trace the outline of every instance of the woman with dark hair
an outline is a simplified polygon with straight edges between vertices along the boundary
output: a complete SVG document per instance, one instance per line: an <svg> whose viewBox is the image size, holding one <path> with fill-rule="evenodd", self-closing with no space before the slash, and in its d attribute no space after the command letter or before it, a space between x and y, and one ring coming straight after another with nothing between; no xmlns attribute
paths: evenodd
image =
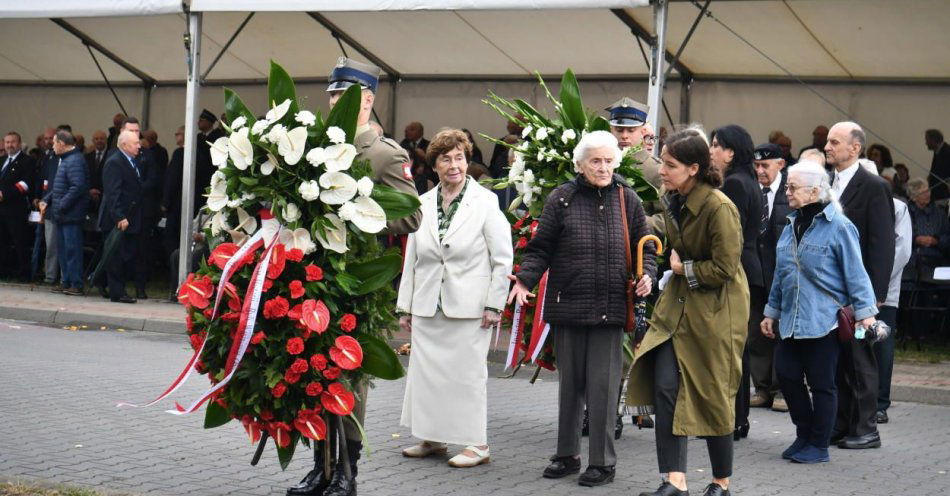
<svg viewBox="0 0 950 496"><path fill-rule="evenodd" d="M713 480L704 490L703 496L727 496L733 458L734 402L741 373L740 362L747 331L749 313L747 281L740 262L742 246L740 217L735 206L718 187L722 178L710 165L710 155L706 139L700 130L689 129L668 135L661 154L662 163L659 172L666 193L664 197L666 233L671 250L669 261L673 275L658 299L647 333L636 348L627 394L627 403L643 413L655 413L655 431L659 471L669 478L654 492L643 492L640 496L688 496L686 480L687 440L689 436L705 437L711 463Z"/></svg>
<svg viewBox="0 0 950 496"><path fill-rule="evenodd" d="M766 204L765 189L758 184L754 167L754 145L751 137L745 129L737 125L728 125L716 129L711 133L710 156L711 166L718 170L724 177L721 190L737 207L742 228L742 266L748 282L750 295L750 308L756 310L747 325L749 333L759 333L759 324L767 298L761 265L756 248L757 237L767 223L767 209L763 212ZM736 420L734 436L735 441L748 436L750 425L748 420L751 382L749 363L749 353L747 349L742 356L742 379L736 400Z"/></svg>
<svg viewBox="0 0 950 496"><path fill-rule="evenodd" d="M869 146L867 150L867 158L875 163L879 174L886 169L890 169L894 167L891 153L888 147L878 143L876 143Z"/></svg>
<svg viewBox="0 0 950 496"><path fill-rule="evenodd" d="M475 142L473 135L468 129L463 128L461 132L465 133L469 140L472 145L471 162L480 164L484 166L483 156L481 151Z"/></svg>

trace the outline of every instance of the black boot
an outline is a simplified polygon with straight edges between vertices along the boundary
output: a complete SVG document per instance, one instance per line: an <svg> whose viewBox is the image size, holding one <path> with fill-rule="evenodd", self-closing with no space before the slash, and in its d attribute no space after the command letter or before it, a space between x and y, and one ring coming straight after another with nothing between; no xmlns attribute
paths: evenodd
<svg viewBox="0 0 950 496"><path fill-rule="evenodd" d="M322 443L313 442L314 456L314 468L297 484L287 489L286 496L322 496L329 482L324 475L324 460Z"/></svg>
<svg viewBox="0 0 950 496"><path fill-rule="evenodd" d="M615 440L619 440L621 438L623 430L623 419L622 415L618 414L616 418L614 437Z"/></svg>
<svg viewBox="0 0 950 496"><path fill-rule="evenodd" d="M362 443L358 441L347 440L347 451L351 473L350 477L346 476L344 465L345 461L341 460L336 464L332 477L322 496L357 496L357 465L360 455L362 447Z"/></svg>
<svg viewBox="0 0 950 496"><path fill-rule="evenodd" d="M589 436L589 412L585 407L581 433L582 436Z"/></svg>

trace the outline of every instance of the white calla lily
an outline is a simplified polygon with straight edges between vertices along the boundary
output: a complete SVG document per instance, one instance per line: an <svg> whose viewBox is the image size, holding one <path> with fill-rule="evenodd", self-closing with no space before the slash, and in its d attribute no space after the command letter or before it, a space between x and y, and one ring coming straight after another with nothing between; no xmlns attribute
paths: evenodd
<svg viewBox="0 0 950 496"><path fill-rule="evenodd" d="M301 212L297 205L293 203L287 203L282 210L282 216L285 222L289 223L294 222L300 218Z"/></svg>
<svg viewBox="0 0 950 496"><path fill-rule="evenodd" d="M319 179L319 184L323 189L320 194L320 199L325 203L332 205L340 205L350 200L356 195L357 189L357 182L350 176L342 172L329 172L322 175Z"/></svg>
<svg viewBox="0 0 950 496"><path fill-rule="evenodd" d="M308 230L303 228L298 228L294 230L282 229L279 235L279 242L284 245L287 250L296 249L301 250L304 254L308 254L316 250L316 244L312 241L311 236Z"/></svg>
<svg viewBox="0 0 950 496"><path fill-rule="evenodd" d="M313 126L316 122L316 116L312 112L305 110L300 110L295 116L295 121L299 122L305 126Z"/></svg>
<svg viewBox="0 0 950 496"><path fill-rule="evenodd" d="M229 199L227 195L227 183L223 181L218 183L215 187L211 189L210 193L208 194L207 205L210 210L214 212L218 212L227 205Z"/></svg>
<svg viewBox="0 0 950 496"><path fill-rule="evenodd" d="M348 170L357 154L356 147L350 144L344 143L329 146L325 150L325 165L328 172L332 172Z"/></svg>
<svg viewBox="0 0 950 496"><path fill-rule="evenodd" d="M336 126L330 126L326 131L326 135L331 142L335 144L340 144L345 143L346 139L346 135L344 131L340 128Z"/></svg>
<svg viewBox="0 0 950 496"><path fill-rule="evenodd" d="M261 164L260 169L261 174L266 175L270 175L275 169L278 163L278 159L271 154L272 153L267 153L267 160Z"/></svg>
<svg viewBox="0 0 950 496"><path fill-rule="evenodd" d="M253 146L248 138L249 129L243 128L238 131L232 133L228 139L228 147L229 155L234 166L240 170L246 170L252 164L254 159L253 152Z"/></svg>
<svg viewBox="0 0 950 496"><path fill-rule="evenodd" d="M213 143L207 142L210 146L210 151L212 164L222 169L227 163L227 159L229 155L229 140L227 136L222 136Z"/></svg>
<svg viewBox="0 0 950 496"><path fill-rule="evenodd" d="M235 209L238 217L238 223L234 228L235 231L242 231L248 234L256 233L257 227L257 221L255 217L249 214L242 208L239 207Z"/></svg>
<svg viewBox="0 0 950 496"><path fill-rule="evenodd" d="M286 99L278 105L276 105L266 113L265 117L266 121L275 122L279 120L284 117L289 109L291 103L290 99Z"/></svg>
<svg viewBox="0 0 950 496"><path fill-rule="evenodd" d="M308 151L305 157L308 162L313 166L316 167L324 163L326 156L326 151L324 148L316 147Z"/></svg>
<svg viewBox="0 0 950 496"><path fill-rule="evenodd" d="M320 188L316 180L309 180L301 183L298 187L298 191L303 199L307 201L312 201L317 200L320 196Z"/></svg>
<svg viewBox="0 0 950 496"><path fill-rule="evenodd" d="M333 227L325 228L325 236L319 232L315 233L317 241L326 249L339 253L344 253L348 250L347 245L347 232L345 222L334 214L327 214L326 217L331 223Z"/></svg>
<svg viewBox="0 0 950 496"><path fill-rule="evenodd" d="M299 162L305 150L307 135L307 128L302 126L293 129L282 135L278 143L278 152L284 159L288 165L294 165Z"/></svg>
<svg viewBox="0 0 950 496"><path fill-rule="evenodd" d="M351 216L350 222L362 231L368 233L376 233L382 230L386 227L386 214L382 207L372 199L366 196L362 196L355 199L352 203L355 207L354 212Z"/></svg>
<svg viewBox="0 0 950 496"><path fill-rule="evenodd" d="M364 176L357 181L357 187L359 195L367 197L371 195L374 188L375 184L369 176Z"/></svg>

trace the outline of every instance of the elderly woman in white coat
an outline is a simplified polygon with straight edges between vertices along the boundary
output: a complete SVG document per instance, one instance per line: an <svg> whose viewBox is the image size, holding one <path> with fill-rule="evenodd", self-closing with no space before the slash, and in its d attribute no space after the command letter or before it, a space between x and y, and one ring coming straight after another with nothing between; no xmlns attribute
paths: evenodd
<svg viewBox="0 0 950 496"><path fill-rule="evenodd" d="M487 441L487 357L493 328L498 325L509 287L507 276L511 272L513 255L509 225L499 208L496 195L465 174L473 145L461 130L449 129L438 133L427 148L427 160L439 176L439 185L420 197L423 220L419 230L409 235L397 306L402 330L411 332L411 353L401 421L421 443L403 450L404 457L422 457L445 454L448 443L466 446L463 451L449 460L451 467L469 467L488 462L490 457Z"/></svg>

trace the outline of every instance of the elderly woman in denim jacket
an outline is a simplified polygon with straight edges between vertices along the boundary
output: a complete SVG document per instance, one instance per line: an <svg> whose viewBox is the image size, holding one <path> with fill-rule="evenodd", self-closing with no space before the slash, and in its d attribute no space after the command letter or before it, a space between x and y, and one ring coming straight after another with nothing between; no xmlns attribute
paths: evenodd
<svg viewBox="0 0 950 496"><path fill-rule="evenodd" d="M817 463L829 461L828 447L837 407L835 373L839 351L836 328L839 305L852 305L856 320L866 327L872 326L878 311L869 277L863 267L857 229L842 212L840 204L832 196L828 177L823 167L814 162L804 161L789 168L786 195L793 211L777 245L777 260L773 283L761 326L762 333L769 338L780 337L775 353L776 374L793 422L796 426L796 439L782 454L783 458L800 463ZM775 329L775 319L780 321L779 329ZM805 378L811 391L811 398L805 384Z"/></svg>

